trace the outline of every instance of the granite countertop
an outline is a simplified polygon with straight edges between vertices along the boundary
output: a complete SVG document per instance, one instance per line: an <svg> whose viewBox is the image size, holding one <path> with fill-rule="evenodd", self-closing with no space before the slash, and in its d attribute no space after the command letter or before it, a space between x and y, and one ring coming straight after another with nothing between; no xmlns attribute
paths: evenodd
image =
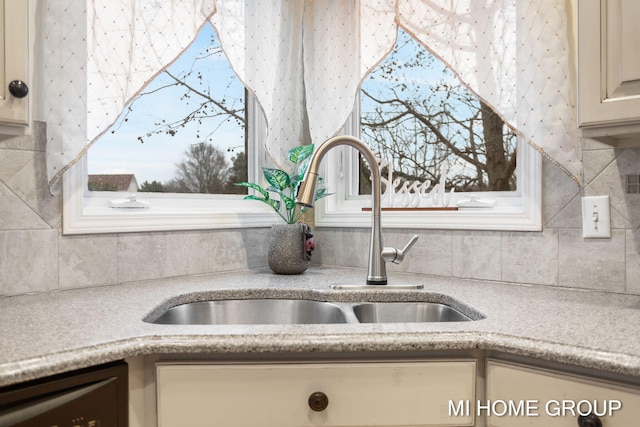
<svg viewBox="0 0 640 427"><path fill-rule="evenodd" d="M302 275L282 276L263 270L252 270L71 290L64 290L40 294L0 298L0 386L129 357L152 354L253 354L257 357L275 353L404 352L447 350L489 350L632 376L640 377L640 296L540 286L527 286L389 272L390 284L423 284L425 289L418 291L385 290L379 291L338 291L330 289L331 284L364 283L365 270L322 267L312 267ZM144 318L177 303L210 298L250 297L306 298L326 301L391 300L416 299L430 301L443 299L468 311L465 305L486 317L481 320L465 322L431 323L295 325L163 325L144 322Z"/></svg>

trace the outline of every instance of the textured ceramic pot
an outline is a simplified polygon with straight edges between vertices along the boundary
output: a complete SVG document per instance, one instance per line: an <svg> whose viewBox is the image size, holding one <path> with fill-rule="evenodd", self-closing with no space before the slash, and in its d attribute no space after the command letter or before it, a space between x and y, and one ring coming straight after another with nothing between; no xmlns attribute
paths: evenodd
<svg viewBox="0 0 640 427"><path fill-rule="evenodd" d="M297 224L284 224L272 225L269 235L268 262L269 266L273 272L280 274L299 274L305 271L308 267L310 258L307 254L306 247L307 238L306 231L309 228L304 224L299 223Z"/></svg>

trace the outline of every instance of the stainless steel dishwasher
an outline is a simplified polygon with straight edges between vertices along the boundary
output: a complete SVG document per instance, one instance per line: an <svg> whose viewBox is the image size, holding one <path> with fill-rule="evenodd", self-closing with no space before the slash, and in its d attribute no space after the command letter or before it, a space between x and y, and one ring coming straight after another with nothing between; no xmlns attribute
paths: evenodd
<svg viewBox="0 0 640 427"><path fill-rule="evenodd" d="M128 383L127 364L121 361L109 364L54 376L21 384L0 388L0 427L128 427Z"/></svg>

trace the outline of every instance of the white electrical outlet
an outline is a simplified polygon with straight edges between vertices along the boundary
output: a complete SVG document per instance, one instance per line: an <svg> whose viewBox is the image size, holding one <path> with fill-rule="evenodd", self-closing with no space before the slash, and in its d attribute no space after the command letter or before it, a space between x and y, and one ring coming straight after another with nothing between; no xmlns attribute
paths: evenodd
<svg viewBox="0 0 640 427"><path fill-rule="evenodd" d="M583 238L611 238L610 209L609 196L591 196L582 198Z"/></svg>

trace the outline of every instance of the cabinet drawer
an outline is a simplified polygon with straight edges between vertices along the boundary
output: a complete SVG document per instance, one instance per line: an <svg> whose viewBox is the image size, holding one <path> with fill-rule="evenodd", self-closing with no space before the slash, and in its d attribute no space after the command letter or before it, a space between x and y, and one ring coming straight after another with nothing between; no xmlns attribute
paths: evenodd
<svg viewBox="0 0 640 427"><path fill-rule="evenodd" d="M474 401L475 391L476 361L436 361L425 363L362 363L304 364L224 365L198 364L157 364L158 427L199 426L223 425L227 427L247 427L270 426L278 427L327 426L472 426L474 422L473 410L466 416L449 416L449 401ZM311 409L308 400L314 392L324 393L328 399L328 406L320 412Z"/></svg>
<svg viewBox="0 0 640 427"><path fill-rule="evenodd" d="M486 380L486 400L481 401L482 406L478 406L478 414L487 415L492 412L487 418L489 427L516 427L523 426L534 427L538 426L551 427L574 427L578 425L577 420L579 413L585 414L592 408L598 415L604 427L626 427L637 425L637 409L640 405L640 389L621 385L611 382L592 380L588 378L494 361L489 361L487 365Z"/></svg>

